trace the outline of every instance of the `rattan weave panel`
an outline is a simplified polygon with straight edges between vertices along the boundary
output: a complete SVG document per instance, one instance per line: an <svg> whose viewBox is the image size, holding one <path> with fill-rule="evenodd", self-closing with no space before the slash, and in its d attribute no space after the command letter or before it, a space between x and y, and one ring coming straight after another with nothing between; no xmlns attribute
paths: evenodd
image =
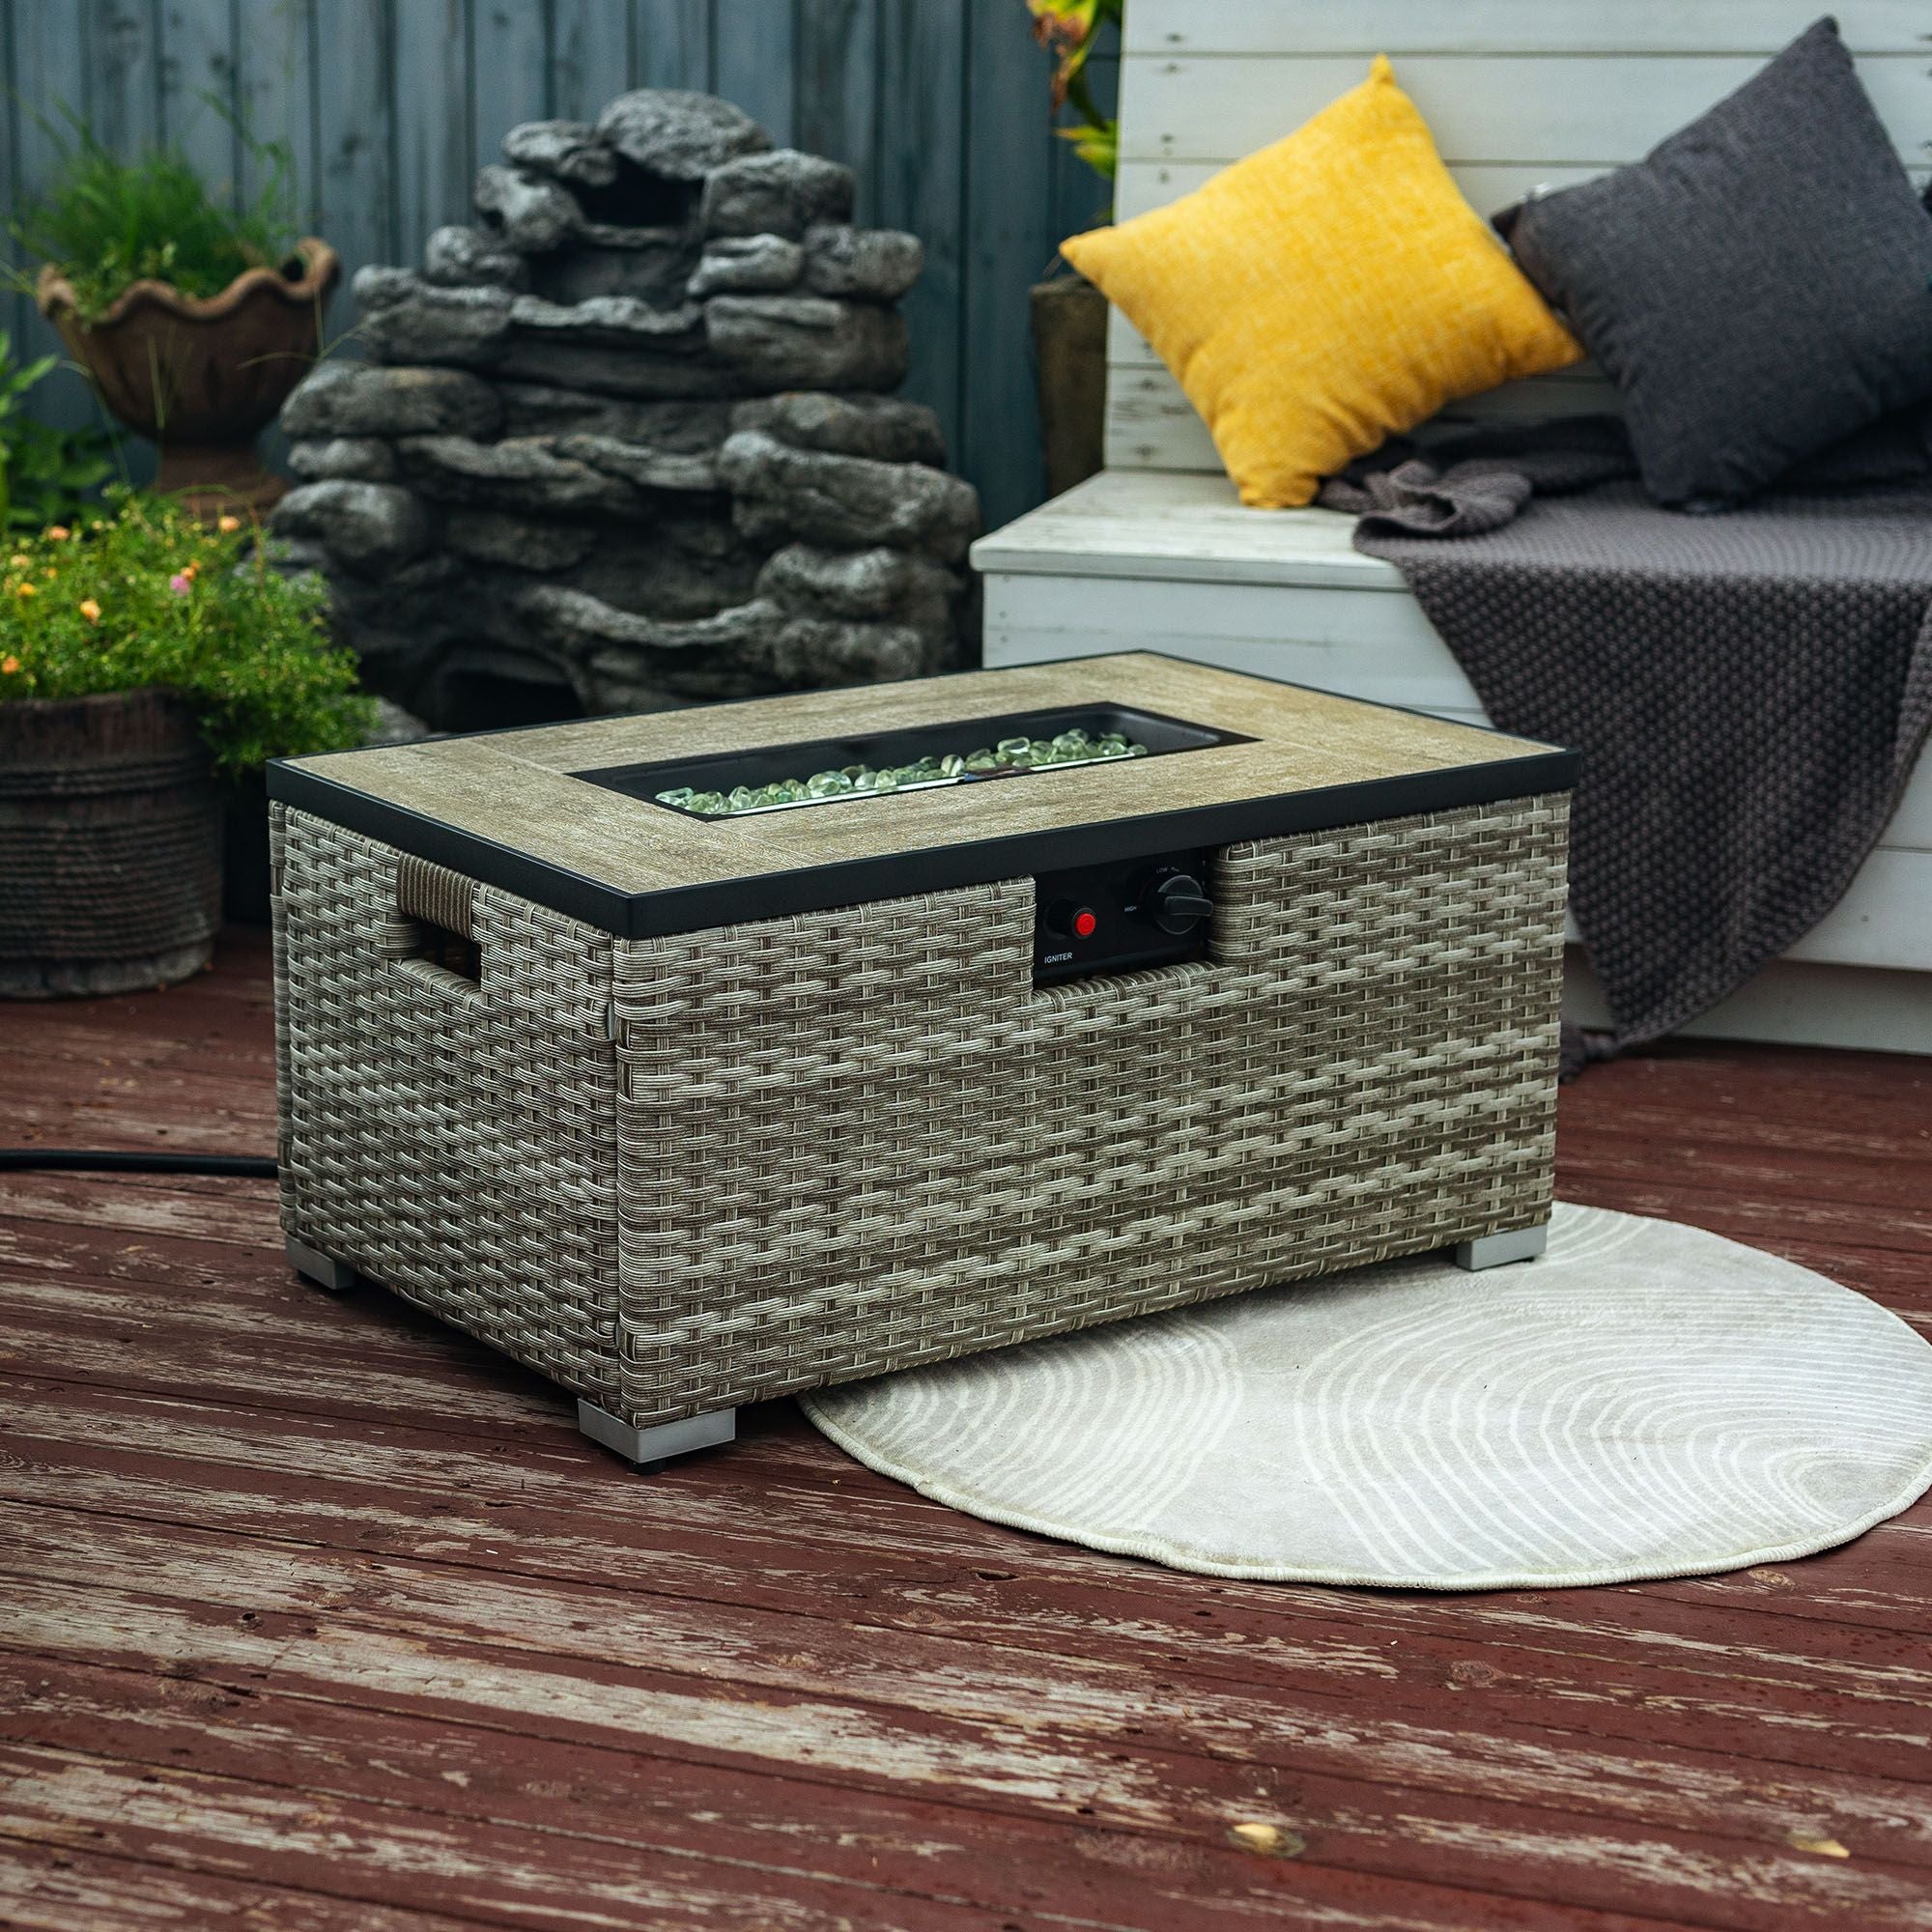
<svg viewBox="0 0 1932 1932"><path fill-rule="evenodd" d="M287 1232L599 1403L614 1404L617 1281L615 1061L609 1034L612 942L608 935L488 886L476 886L468 920L482 955L480 982L416 956L424 934L398 911L398 853L311 816L276 807L277 1011L283 1103L283 1222Z"/></svg>
<svg viewBox="0 0 1932 1932"><path fill-rule="evenodd" d="M1536 1223L1549 1205L1568 799L1558 795L1237 846L1216 860L1214 949L1207 961L1037 990L1031 984L1034 886L1026 879L663 939L624 942L481 884L469 916L483 960L477 983L419 956L426 935L398 910L399 854L307 814L276 808L277 994L287 1230L640 1426ZM418 907L430 886L406 871L400 893Z"/></svg>
<svg viewBox="0 0 1932 1932"><path fill-rule="evenodd" d="M1459 1241L1542 1220L1549 1205L1568 799L1560 795L1236 847L1219 859L1215 949L1209 961L1036 991L1030 980L1034 889L1024 880L615 948L622 1232L619 1309L621 1411L640 1425Z"/></svg>

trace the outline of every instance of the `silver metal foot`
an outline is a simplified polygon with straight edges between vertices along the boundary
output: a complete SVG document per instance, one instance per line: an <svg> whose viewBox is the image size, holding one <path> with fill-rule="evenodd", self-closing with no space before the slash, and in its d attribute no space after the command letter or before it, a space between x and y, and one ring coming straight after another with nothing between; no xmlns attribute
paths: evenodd
<svg viewBox="0 0 1932 1932"><path fill-rule="evenodd" d="M353 1287L358 1278L355 1270L292 1236L286 1236L285 1245L288 1261L298 1272L316 1285L331 1293L340 1293Z"/></svg>
<svg viewBox="0 0 1932 1932"><path fill-rule="evenodd" d="M1463 1269L1473 1271L1534 1259L1545 1253L1548 1242L1548 1223L1496 1233L1456 1245L1452 1251L1455 1264Z"/></svg>
<svg viewBox="0 0 1932 1932"><path fill-rule="evenodd" d="M726 1408L640 1430L582 1398L578 1402L578 1426L583 1435L639 1466L652 1466L675 1457L734 1440L736 1433L736 1409Z"/></svg>

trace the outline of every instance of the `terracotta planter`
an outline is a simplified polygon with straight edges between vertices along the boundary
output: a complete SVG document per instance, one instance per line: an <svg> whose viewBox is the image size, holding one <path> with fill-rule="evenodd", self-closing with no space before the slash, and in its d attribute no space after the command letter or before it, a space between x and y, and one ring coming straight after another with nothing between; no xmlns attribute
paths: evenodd
<svg viewBox="0 0 1932 1932"><path fill-rule="evenodd" d="M221 906L221 801L195 721L183 701L164 691L145 690L70 699L0 701L0 997L43 998L122 992L170 984L198 971L211 957Z"/></svg>
<svg viewBox="0 0 1932 1932"><path fill-rule="evenodd" d="M1056 497L1102 469L1106 373L1107 300L1085 277L1069 273L1038 283L1030 290L1041 428L1048 493Z"/></svg>
<svg viewBox="0 0 1932 1932"><path fill-rule="evenodd" d="M160 448L156 492L185 495L197 513L210 516L223 509L266 511L287 487L262 469L253 440L317 359L324 310L341 269L334 250L308 237L298 244L298 277L267 268L248 269L213 298L191 298L160 281L134 282L97 321L80 320L71 285L49 265L41 271L37 300L117 418Z"/></svg>

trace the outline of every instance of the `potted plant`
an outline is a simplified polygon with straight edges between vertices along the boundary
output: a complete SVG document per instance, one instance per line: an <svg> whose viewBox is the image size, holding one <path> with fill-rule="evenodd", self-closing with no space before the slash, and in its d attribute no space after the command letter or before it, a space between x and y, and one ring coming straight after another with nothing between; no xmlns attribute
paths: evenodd
<svg viewBox="0 0 1932 1932"><path fill-rule="evenodd" d="M63 147L57 185L13 224L16 242L43 259L35 298L115 416L159 447L157 493L185 496L199 514L260 514L287 486L262 469L253 442L319 355L323 311L341 266L333 250L314 237L297 239L287 217L288 152L282 145L249 145L271 168L268 185L246 207L222 208L181 154L163 148L123 162L80 126Z"/></svg>
<svg viewBox="0 0 1932 1932"><path fill-rule="evenodd" d="M1037 283L1030 292L1048 494L1059 495L1102 468L1106 372L1107 302L1093 283L1070 270ZM1028 0L1037 40L1057 56L1052 85L1052 111L1072 117L1056 130L1110 188L1117 171L1118 120L1103 114L1092 95L1086 64L1100 34L1122 22L1124 0Z"/></svg>
<svg viewBox="0 0 1932 1932"><path fill-rule="evenodd" d="M242 520L229 513L209 528L181 503L115 491L105 516L13 541L0 571L0 994L28 998L122 991L173 983L208 963L221 906L222 797L215 777L256 770L270 756L327 750L357 741L371 707L355 695L355 659L326 638L326 589L317 579L278 574Z"/></svg>

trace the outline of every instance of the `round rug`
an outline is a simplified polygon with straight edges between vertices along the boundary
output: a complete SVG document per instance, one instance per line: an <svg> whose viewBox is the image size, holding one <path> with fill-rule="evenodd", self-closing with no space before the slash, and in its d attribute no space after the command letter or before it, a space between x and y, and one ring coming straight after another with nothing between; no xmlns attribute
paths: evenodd
<svg viewBox="0 0 1932 1932"><path fill-rule="evenodd" d="M1445 1589L1577 1585L1701 1574L1797 1557L1844 1542L1906 1507L1932 1485L1932 1347L1877 1303L1798 1265L1681 1224L1559 1205L1546 1258L1469 1274L1436 1255L1398 1262L812 1393L801 1400L813 1423L862 1462L952 1506L1002 1523L1218 1577Z"/></svg>

